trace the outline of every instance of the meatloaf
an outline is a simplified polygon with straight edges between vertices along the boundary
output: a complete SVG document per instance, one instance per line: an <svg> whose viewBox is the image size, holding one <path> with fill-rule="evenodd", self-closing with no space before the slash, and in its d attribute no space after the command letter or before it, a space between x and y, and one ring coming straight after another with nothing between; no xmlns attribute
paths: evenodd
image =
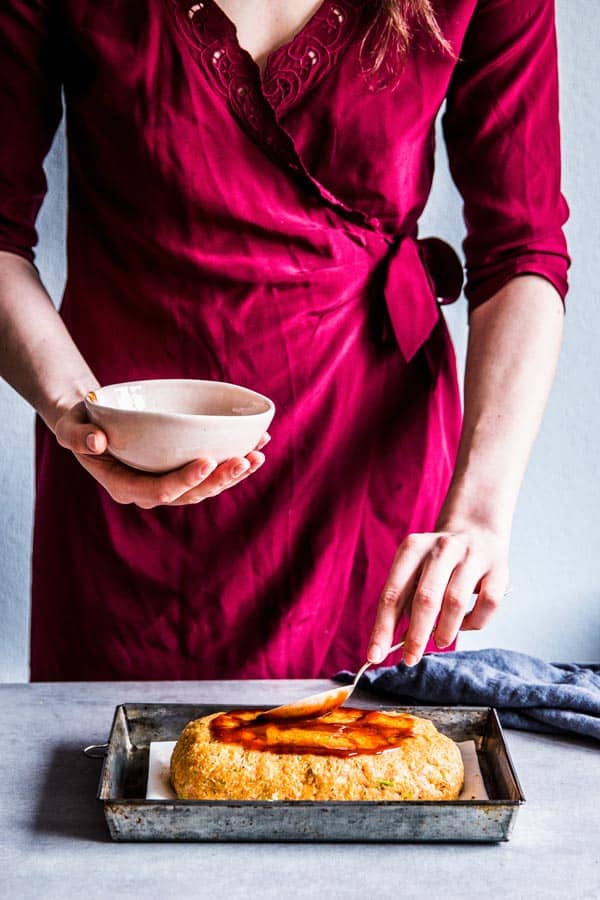
<svg viewBox="0 0 600 900"><path fill-rule="evenodd" d="M462 788L464 773L461 755L457 744L439 732L430 720L391 710L371 714L370 725L362 730L358 727L365 719L366 711L340 708L319 719L295 723L283 730L275 723L258 723L259 711L242 711L235 720L232 714L214 713L187 723L176 745L171 758L171 781L178 798L188 800L378 800L451 800L457 798ZM373 734L381 739L372 743Z"/></svg>

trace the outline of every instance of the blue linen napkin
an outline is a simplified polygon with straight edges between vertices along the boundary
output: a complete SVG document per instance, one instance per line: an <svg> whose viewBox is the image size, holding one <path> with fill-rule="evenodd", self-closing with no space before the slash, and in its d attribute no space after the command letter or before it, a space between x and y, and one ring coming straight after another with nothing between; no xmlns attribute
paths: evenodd
<svg viewBox="0 0 600 900"><path fill-rule="evenodd" d="M390 667L381 667L369 670L360 678L359 687L390 695L404 703L421 702L432 705L467 705L496 707L503 726L547 733L571 733L600 740L600 664L583 665L577 664L548 663L540 659L510 650L491 648L478 650L426 654L416 666L408 667L402 662ZM349 683L354 677L345 671L334 676L335 680Z"/></svg>

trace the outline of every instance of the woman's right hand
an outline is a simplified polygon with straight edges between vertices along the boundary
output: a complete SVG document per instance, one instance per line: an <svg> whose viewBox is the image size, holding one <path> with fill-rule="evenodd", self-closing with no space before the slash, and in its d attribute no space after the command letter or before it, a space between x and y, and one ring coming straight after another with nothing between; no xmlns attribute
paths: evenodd
<svg viewBox="0 0 600 900"><path fill-rule="evenodd" d="M79 462L108 492L118 504L134 504L143 509L149 509L162 505L176 506L194 504L216 495L237 484L256 471L266 460L261 450L270 440L268 433L263 434L255 449L243 457L234 457L218 465L215 461L207 458L193 461L177 470L165 474L157 475L142 472L123 464L108 454L106 433L88 421L83 400L61 414L54 424L56 439L60 445L72 451Z"/></svg>

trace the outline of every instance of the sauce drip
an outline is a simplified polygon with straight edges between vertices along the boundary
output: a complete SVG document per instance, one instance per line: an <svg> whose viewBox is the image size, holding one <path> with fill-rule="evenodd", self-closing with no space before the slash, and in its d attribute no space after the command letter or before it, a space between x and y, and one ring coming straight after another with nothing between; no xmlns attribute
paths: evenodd
<svg viewBox="0 0 600 900"><path fill-rule="evenodd" d="M309 754L347 758L361 754L378 754L400 746L405 739L413 736L414 717L407 714L393 715L377 710L364 710L352 708L339 708L320 717L289 721L271 720L259 710L238 710L221 714L211 721L210 728L213 739L226 743L242 745L245 749L267 751L278 753Z"/></svg>

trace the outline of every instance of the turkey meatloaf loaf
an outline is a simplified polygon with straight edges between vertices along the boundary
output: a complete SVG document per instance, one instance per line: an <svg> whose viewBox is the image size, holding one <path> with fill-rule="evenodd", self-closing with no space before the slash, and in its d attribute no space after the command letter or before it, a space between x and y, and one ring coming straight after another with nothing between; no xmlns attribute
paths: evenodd
<svg viewBox="0 0 600 900"><path fill-rule="evenodd" d="M378 712L341 708L317 720L294 723L282 729L276 724L255 722L259 711L244 711L236 714L216 713L191 721L183 730L171 757L171 781L178 798L189 800L349 800L451 800L457 798L462 788L464 773L461 755L457 744L439 732L430 720L395 711ZM379 746L379 752L373 752L373 746Z"/></svg>

